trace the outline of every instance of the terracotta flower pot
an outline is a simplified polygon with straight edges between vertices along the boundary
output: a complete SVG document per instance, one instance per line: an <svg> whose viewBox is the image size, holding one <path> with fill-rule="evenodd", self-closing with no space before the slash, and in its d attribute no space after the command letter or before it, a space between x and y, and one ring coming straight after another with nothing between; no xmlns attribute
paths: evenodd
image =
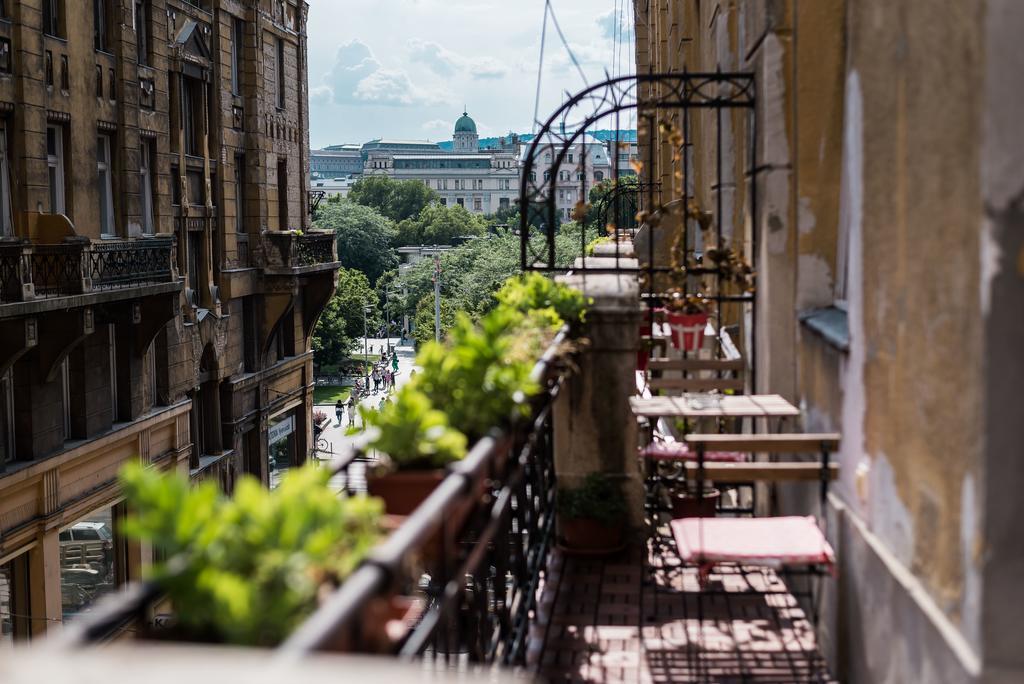
<svg viewBox="0 0 1024 684"><path fill-rule="evenodd" d="M709 319L709 313L688 314L669 312L667 316L672 332L672 343L674 348L690 352L699 350L703 345L705 327Z"/></svg>
<svg viewBox="0 0 1024 684"><path fill-rule="evenodd" d="M705 490L703 495L699 500L696 495L688 493L681 493L672 496L671 506L673 519L699 517L715 517L718 502L722 493L717 489L710 488Z"/></svg>
<svg viewBox="0 0 1024 684"><path fill-rule="evenodd" d="M394 515L409 515L423 502L445 477L446 471L442 469L420 470L400 471L383 475L371 475L367 477L367 490L370 495L383 499L386 513Z"/></svg>
<svg viewBox="0 0 1024 684"><path fill-rule="evenodd" d="M440 483L448 473L442 469L417 471L401 471L380 476L368 476L367 481L367 492L384 500L388 523L395 529L403 522L405 517L413 513ZM455 550L460 534L476 504L482 498L486 488L486 481L481 481L475 500L471 497L460 502L446 513L443 531L439 530L419 548L423 562L429 569L436 570L449 554Z"/></svg>
<svg viewBox="0 0 1024 684"><path fill-rule="evenodd" d="M566 547L571 551L592 552L610 552L621 548L623 541L623 525L619 523L614 525L608 525L594 518L559 518L559 524L562 538Z"/></svg>

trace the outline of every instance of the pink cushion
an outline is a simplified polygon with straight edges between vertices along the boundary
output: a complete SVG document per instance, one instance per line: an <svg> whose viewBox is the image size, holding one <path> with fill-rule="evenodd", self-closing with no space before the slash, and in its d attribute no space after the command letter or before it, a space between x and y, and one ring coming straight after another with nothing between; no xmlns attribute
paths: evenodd
<svg viewBox="0 0 1024 684"><path fill-rule="evenodd" d="M683 460L696 462L698 458L696 451L689 448L685 443L654 441L640 451L642 456L658 460ZM747 460L745 452L706 451L704 455L705 462L743 462Z"/></svg>
<svg viewBox="0 0 1024 684"><path fill-rule="evenodd" d="M813 517L794 516L762 518L684 518L671 521L671 527L681 559L686 562L708 565L720 562L734 562L780 567L785 565L818 564L832 565L835 560L834 552Z"/></svg>

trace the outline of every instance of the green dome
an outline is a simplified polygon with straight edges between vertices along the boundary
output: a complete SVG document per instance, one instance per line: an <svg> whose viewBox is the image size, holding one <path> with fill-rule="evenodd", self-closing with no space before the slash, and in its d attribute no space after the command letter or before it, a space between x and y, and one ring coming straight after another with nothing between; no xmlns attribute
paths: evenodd
<svg viewBox="0 0 1024 684"><path fill-rule="evenodd" d="M464 111L462 116L456 121L454 132L457 133L463 132L468 133L477 134L477 131L475 123L471 117Z"/></svg>

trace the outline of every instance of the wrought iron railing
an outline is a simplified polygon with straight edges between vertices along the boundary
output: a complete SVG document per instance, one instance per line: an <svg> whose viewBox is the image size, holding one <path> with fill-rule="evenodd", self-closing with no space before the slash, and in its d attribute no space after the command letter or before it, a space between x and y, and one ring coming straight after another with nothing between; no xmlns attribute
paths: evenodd
<svg viewBox="0 0 1024 684"><path fill-rule="evenodd" d="M0 244L0 302L8 302L19 301L23 298L24 284L30 281L31 265L23 243Z"/></svg>
<svg viewBox="0 0 1024 684"><path fill-rule="evenodd" d="M151 282L165 282L171 278L171 257L173 242L169 239L152 239L154 240L106 242L92 245L86 254L86 275L89 279L93 290L131 286Z"/></svg>
<svg viewBox="0 0 1024 684"><path fill-rule="evenodd" d="M335 255L335 235L331 232L312 232L298 236L297 245L297 263L302 266L307 266L332 262L336 260Z"/></svg>
<svg viewBox="0 0 1024 684"><path fill-rule="evenodd" d="M264 268L273 271L284 271L334 263L337 259L334 233L318 231L301 234L287 231L285 232L268 232L263 234L263 250Z"/></svg>
<svg viewBox="0 0 1024 684"><path fill-rule="evenodd" d="M540 583L554 534L555 490L553 408L570 366L560 355L566 336L563 330L535 366L532 376L546 389L532 400L530 417L478 441L463 461L454 464L434 492L383 541L315 614L303 623L279 649L279 660L300 659L316 651L383 652L407 656L429 655L436 659L510 665L524 663L531 619L535 616ZM101 600L91 611L64 626L59 639L68 648L103 641L131 625L141 626L161 592L153 583L141 583ZM396 593L411 597L423 607L404 634L385 644L366 628L366 617ZM343 491L361 490L364 456L352 450L329 464ZM415 560L431 556L428 574L419 573ZM454 530L453 520L465 521Z"/></svg>
<svg viewBox="0 0 1024 684"><path fill-rule="evenodd" d="M31 255L32 280L36 297L64 296L81 293L86 290L83 278L83 257L86 247L84 243L70 243L68 244L56 244L34 245Z"/></svg>
<svg viewBox="0 0 1024 684"><path fill-rule="evenodd" d="M93 243L84 238L55 244L36 244L21 242L0 245L0 302L7 303L43 298L63 297L95 291L133 287L150 283L172 282L174 278L173 267L174 242L170 239L152 239Z"/></svg>

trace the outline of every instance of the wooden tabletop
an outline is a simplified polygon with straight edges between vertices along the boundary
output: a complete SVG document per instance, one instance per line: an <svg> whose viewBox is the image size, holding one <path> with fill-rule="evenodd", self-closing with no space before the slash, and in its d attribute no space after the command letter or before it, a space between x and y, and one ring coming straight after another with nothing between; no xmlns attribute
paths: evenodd
<svg viewBox="0 0 1024 684"><path fill-rule="evenodd" d="M720 403L704 406L700 403L702 395L664 396L644 397L636 396L630 397L630 404L635 417L681 417L688 418L711 417L787 417L799 415L799 410L778 394L769 395L728 395L720 396Z"/></svg>

